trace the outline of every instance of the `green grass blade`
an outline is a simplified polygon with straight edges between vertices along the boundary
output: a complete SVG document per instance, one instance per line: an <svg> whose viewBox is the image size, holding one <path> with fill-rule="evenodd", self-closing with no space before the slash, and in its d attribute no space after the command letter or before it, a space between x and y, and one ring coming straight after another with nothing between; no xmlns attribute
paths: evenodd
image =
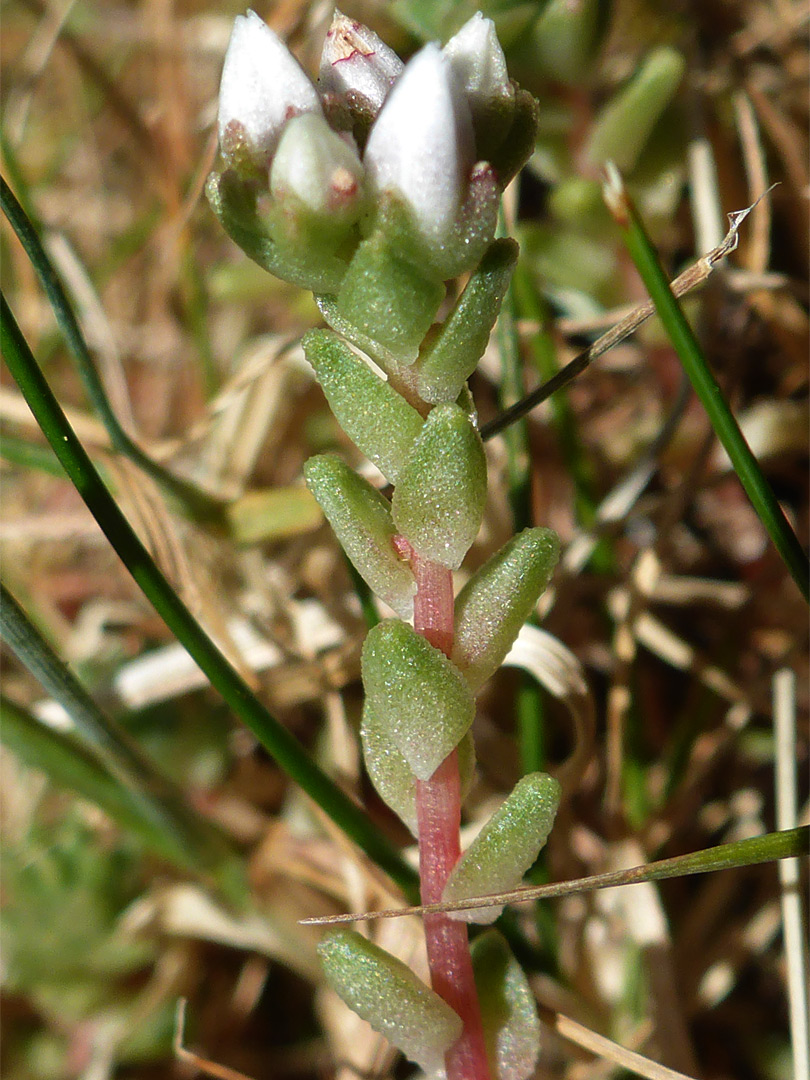
<svg viewBox="0 0 810 1080"><path fill-rule="evenodd" d="M251 730L292 781L299 785L353 841L410 896L416 891L417 875L364 813L312 760L292 735L269 713L195 620L164 577L114 501L64 415L20 331L4 297L0 293L0 342L7 364L49 443L104 533L141 590L238 717Z"/></svg>
<svg viewBox="0 0 810 1080"><path fill-rule="evenodd" d="M108 782L108 797L112 788L118 788L118 805L129 805L129 815L145 825L153 840L159 839L161 849L176 863L210 878L235 902L243 902L248 894L247 880L235 853L219 832L198 817L185 803L181 792L157 770L125 733L103 714L91 697L34 626L6 588L0 585L0 636L21 662L71 717L80 738L97 759ZM69 742L60 747L63 766ZM16 727L21 729L19 714Z"/></svg>
<svg viewBox="0 0 810 1080"><path fill-rule="evenodd" d="M610 209L622 232L624 241L682 364L709 418L716 435L728 454L734 469L755 510L793 578L805 598L810 600L810 569L808 559L751 451L710 370L695 335L670 287L666 274L619 177L611 175L605 193Z"/></svg>
<svg viewBox="0 0 810 1080"><path fill-rule="evenodd" d="M302 924L317 925L333 925L357 921L467 910L483 907L550 899L589 892L595 890L755 865L790 858L806 857L810 852L810 825L771 833L635 867L546 885L523 887L509 892L475 897L451 903L440 903L346 915L318 917L301 920Z"/></svg>
<svg viewBox="0 0 810 1080"><path fill-rule="evenodd" d="M189 869L188 851L185 847L179 848L174 834L168 836L142 809L136 797L101 765L77 740L44 724L22 707L4 695L0 695L0 742L13 752L25 766L41 771L54 783L97 805L123 828L137 836L155 852L185 869Z"/></svg>
<svg viewBox="0 0 810 1080"><path fill-rule="evenodd" d="M76 365L86 393L109 435L113 447L139 466L169 493L197 520L220 522L222 514L222 504L190 483L174 475L149 457L132 439L122 427L109 401L98 371L66 292L28 216L4 178L0 175L0 206L23 246L39 278Z"/></svg>
<svg viewBox="0 0 810 1080"><path fill-rule="evenodd" d="M64 470L50 447L34 443L21 438L3 433L0 437L0 457L12 465L35 469L63 480L65 476Z"/></svg>

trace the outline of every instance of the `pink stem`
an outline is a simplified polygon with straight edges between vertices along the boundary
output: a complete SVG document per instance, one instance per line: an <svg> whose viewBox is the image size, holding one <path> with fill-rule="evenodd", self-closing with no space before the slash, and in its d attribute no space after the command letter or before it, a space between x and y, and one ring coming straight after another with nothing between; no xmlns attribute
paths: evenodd
<svg viewBox="0 0 810 1080"><path fill-rule="evenodd" d="M424 918L428 958L433 989L453 1008L463 1021L463 1034L445 1055L447 1080L490 1080L480 1009L465 924L438 912ZM460 782L457 750L454 749L428 781L417 781L416 788L422 903L440 902L448 876L460 855ZM417 584L414 611L414 628L449 657L453 642L453 595L452 572L438 564L422 559L411 550L411 562Z"/></svg>

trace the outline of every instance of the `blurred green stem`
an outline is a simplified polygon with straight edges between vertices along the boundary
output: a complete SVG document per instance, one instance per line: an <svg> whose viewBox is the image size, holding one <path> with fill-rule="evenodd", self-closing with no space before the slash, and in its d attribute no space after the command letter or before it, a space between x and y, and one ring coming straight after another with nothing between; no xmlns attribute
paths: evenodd
<svg viewBox="0 0 810 1080"><path fill-rule="evenodd" d="M179 828L173 828L169 834L161 824L145 813L138 796L111 774L74 738L43 723L21 706L4 695L0 695L0 741L16 755L25 766L42 771L52 782L67 789L74 795L92 802L98 806L113 820L142 839L152 850L186 870L204 871L201 863L191 861L192 851L185 845L178 844Z"/></svg>
<svg viewBox="0 0 810 1080"><path fill-rule="evenodd" d="M159 839L161 848L174 862L211 878L232 902L244 903L249 893L248 883L237 855L221 835L186 806L182 795L153 765L123 731L104 715L78 680L54 652L7 589L0 583L0 636L21 662L71 717L79 734L104 768L97 773L107 775L108 805L115 787L119 788L117 804L129 807L129 815L144 824L152 840ZM12 711L12 734L22 732L22 716ZM74 764L88 781L91 762L77 760ZM67 752L67 741L53 749L64 766ZM33 738L35 733L29 726L28 737ZM101 781L96 777L96 791Z"/></svg>

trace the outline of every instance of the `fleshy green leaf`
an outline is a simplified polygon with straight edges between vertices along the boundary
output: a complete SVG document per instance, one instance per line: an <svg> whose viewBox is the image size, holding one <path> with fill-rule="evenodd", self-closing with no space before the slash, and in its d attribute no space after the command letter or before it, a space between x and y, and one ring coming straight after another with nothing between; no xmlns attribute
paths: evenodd
<svg viewBox="0 0 810 1080"><path fill-rule="evenodd" d="M681 81L685 68L684 57L672 47L660 47L649 54L631 80L602 110L593 128L587 152L588 159L596 165L612 160L622 172L630 172L635 165L658 119L673 97Z"/></svg>
<svg viewBox="0 0 810 1080"><path fill-rule="evenodd" d="M474 700L464 678L446 656L408 625L398 620L386 620L370 631L364 644L362 656L362 674L368 702L385 733L395 745L419 779L427 780L467 733L474 719Z"/></svg>
<svg viewBox="0 0 810 1080"><path fill-rule="evenodd" d="M403 466L424 423L418 412L387 383L378 376L343 342L329 331L312 331L303 338L303 346L307 359L312 365L333 412L346 433L364 454L377 465L389 481L397 483Z"/></svg>
<svg viewBox="0 0 810 1080"><path fill-rule="evenodd" d="M420 556L453 569L458 568L480 528L486 494L486 462L480 436L462 409L454 404L443 404L435 407L429 415L401 473L392 499L392 514L397 528L410 542Z"/></svg>
<svg viewBox="0 0 810 1080"><path fill-rule="evenodd" d="M533 1075L540 1049L540 1029L535 1000L523 970L511 952L504 938L494 929L478 936L471 946L474 975L481 1008L485 1044L494 1080L526 1080Z"/></svg>
<svg viewBox="0 0 810 1080"><path fill-rule="evenodd" d="M416 778L407 761L387 734L385 725L377 716L373 707L367 699L364 706L362 723L360 731L366 768L370 778L381 798L401 819L417 838L418 826L416 807ZM472 734L468 731L458 745L458 756L462 801L468 793L474 777L475 765L475 755Z"/></svg>
<svg viewBox="0 0 810 1080"><path fill-rule="evenodd" d="M477 571L460 592L455 603L455 631L453 661L462 672L473 690L477 690L499 667L548 583L559 554L559 542L556 534L545 528L531 528L519 533Z"/></svg>
<svg viewBox="0 0 810 1080"><path fill-rule="evenodd" d="M342 929L329 935L319 944L318 949L327 982L346 1004L408 1057L428 1072L440 1068L446 1051L459 1037L462 1031L462 1021L454 1011L401 961L352 930Z"/></svg>
<svg viewBox="0 0 810 1080"><path fill-rule="evenodd" d="M453 651L453 661L475 691L482 686L489 677L497 671L550 579L559 554L559 540L551 529L534 528L521 531L475 572L456 598L456 628Z"/></svg>
<svg viewBox="0 0 810 1080"><path fill-rule="evenodd" d="M445 294L444 284L437 275L426 276L424 267L402 257L402 249L387 229L380 228L360 244L350 264L337 297L337 312L362 334L377 342L396 356L399 363L407 365L416 360L419 345L433 321Z"/></svg>
<svg viewBox="0 0 810 1080"><path fill-rule="evenodd" d="M504 892L516 888L544 845L551 830L559 803L560 785L554 778L542 773L532 773L523 777L464 852L449 877L442 898L445 903L491 893ZM471 922L488 923L495 921L502 911L499 906L452 913L452 917Z"/></svg>
<svg viewBox="0 0 810 1080"><path fill-rule="evenodd" d="M307 484L330 523L342 547L371 590L405 619L412 615L415 583L411 568L397 554L392 543L396 531L392 520L388 501L370 484L333 455L321 455L308 460L304 469Z"/></svg>
<svg viewBox="0 0 810 1080"><path fill-rule="evenodd" d="M470 279L454 309L442 325L436 337L419 358L417 388L421 398L432 403L455 401L484 352L515 266L518 250L516 242L500 238L492 244Z"/></svg>

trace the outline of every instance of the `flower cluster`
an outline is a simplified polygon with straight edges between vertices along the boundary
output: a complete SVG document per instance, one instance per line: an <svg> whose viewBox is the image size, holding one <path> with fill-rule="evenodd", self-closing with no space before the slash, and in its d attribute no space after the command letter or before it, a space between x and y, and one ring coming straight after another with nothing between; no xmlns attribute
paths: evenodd
<svg viewBox="0 0 810 1080"><path fill-rule="evenodd" d="M324 45L318 81L314 84L278 38L253 11L236 20L223 71L219 110L219 139L224 166L209 178L208 199L230 236L256 261L274 275L315 292L329 323L387 364L411 362L444 297L443 282L475 268L493 238L500 193L531 151L537 124L535 101L508 79L504 57L492 23L477 13L443 49L429 43L405 65L372 31L337 12Z"/></svg>

